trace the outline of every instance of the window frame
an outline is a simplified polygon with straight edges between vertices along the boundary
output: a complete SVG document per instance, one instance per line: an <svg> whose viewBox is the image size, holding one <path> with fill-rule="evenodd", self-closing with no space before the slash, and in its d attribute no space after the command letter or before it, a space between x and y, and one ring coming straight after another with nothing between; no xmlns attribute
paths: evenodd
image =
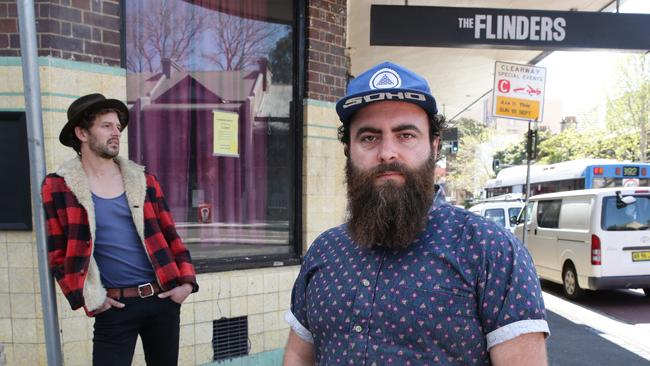
<svg viewBox="0 0 650 366"><path fill-rule="evenodd" d="M298 0L292 0L294 18L293 23L293 92L293 100L290 107L292 135L294 139L290 168L294 173L292 181L294 187L289 206L289 241L287 245L290 249L290 253L285 254L249 256L192 260L197 274L249 269L299 265L303 256L302 249L303 232L302 195L303 121L303 100L305 93L305 85L306 73L305 69L306 29L306 3ZM121 22L120 26L121 58L120 63L122 68L126 69L126 7L120 2Z"/></svg>

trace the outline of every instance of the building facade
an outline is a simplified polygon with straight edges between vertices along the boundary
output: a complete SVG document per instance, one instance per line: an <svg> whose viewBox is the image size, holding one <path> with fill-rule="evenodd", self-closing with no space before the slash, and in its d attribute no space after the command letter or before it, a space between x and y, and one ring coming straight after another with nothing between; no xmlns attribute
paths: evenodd
<svg viewBox="0 0 650 366"><path fill-rule="evenodd" d="M344 169L345 160L337 135L338 120L333 103L344 93L349 67L346 51L346 0L314 0L307 2L287 0L153 0L131 1L107 0L36 0L35 7L45 156L48 173L76 154L58 142L58 134L67 120L66 109L79 96L96 92L127 102L131 122L122 137L121 154L145 166L160 179L180 234L193 255L201 291L189 297L181 312L180 365L276 364L280 362L289 328L282 318L289 306L291 289L304 250L320 232L343 221L345 208ZM0 217L0 365L46 365L46 357L39 283L36 239L32 229L29 189L18 194L15 190L3 193L4 211L30 212L28 219L17 214ZM27 152L24 124L25 105L16 2L4 1L0 3L0 120L0 135L20 137L4 141L8 147L0 157L0 166L29 173L24 159ZM80 311L73 312L57 287L57 309L65 366L91 364L93 320ZM143 352L138 344L134 365L144 364Z"/></svg>

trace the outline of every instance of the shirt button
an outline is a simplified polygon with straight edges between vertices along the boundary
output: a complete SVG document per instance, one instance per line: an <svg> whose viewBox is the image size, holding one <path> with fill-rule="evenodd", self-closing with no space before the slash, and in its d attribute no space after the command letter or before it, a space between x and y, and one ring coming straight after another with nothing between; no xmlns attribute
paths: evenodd
<svg viewBox="0 0 650 366"><path fill-rule="evenodd" d="M356 325L353 329L355 332L360 333L361 333L363 329L362 326L358 325Z"/></svg>
<svg viewBox="0 0 650 366"><path fill-rule="evenodd" d="M362 282L363 286L368 287L370 285L370 281L366 279L364 279L360 282Z"/></svg>

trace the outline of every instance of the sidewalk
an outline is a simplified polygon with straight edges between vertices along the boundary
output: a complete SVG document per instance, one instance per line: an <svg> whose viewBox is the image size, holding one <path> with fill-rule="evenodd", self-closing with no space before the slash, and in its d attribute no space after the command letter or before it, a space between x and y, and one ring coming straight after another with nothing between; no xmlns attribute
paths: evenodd
<svg viewBox="0 0 650 366"><path fill-rule="evenodd" d="M551 335L548 341L549 360L551 365L623 365L627 366L644 365L650 365L650 324L634 325L621 322L571 303L559 297L543 292L544 299L550 323Z"/></svg>

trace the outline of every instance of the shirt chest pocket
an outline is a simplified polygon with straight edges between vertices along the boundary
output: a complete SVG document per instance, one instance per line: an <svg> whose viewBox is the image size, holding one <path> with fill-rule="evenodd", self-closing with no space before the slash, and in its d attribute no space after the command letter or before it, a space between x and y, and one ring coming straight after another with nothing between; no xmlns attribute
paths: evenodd
<svg viewBox="0 0 650 366"><path fill-rule="evenodd" d="M454 293L453 291L437 287L435 283L427 283L411 280L402 280L397 281L393 287L394 290L392 294L397 313L407 315L418 319L435 320L460 317L473 318L478 318L477 309L477 304L474 295L460 291Z"/></svg>
<svg viewBox="0 0 650 366"><path fill-rule="evenodd" d="M391 318L391 328L395 341L409 347L413 346L424 354L432 354L445 355L447 361L454 364L473 364L472 359L477 355L469 355L464 352L471 349L480 354L484 340L477 311L477 303L473 296L462 294L455 294L450 290L434 288L435 284L419 284L401 281L381 295L385 299L384 308L388 309Z"/></svg>

